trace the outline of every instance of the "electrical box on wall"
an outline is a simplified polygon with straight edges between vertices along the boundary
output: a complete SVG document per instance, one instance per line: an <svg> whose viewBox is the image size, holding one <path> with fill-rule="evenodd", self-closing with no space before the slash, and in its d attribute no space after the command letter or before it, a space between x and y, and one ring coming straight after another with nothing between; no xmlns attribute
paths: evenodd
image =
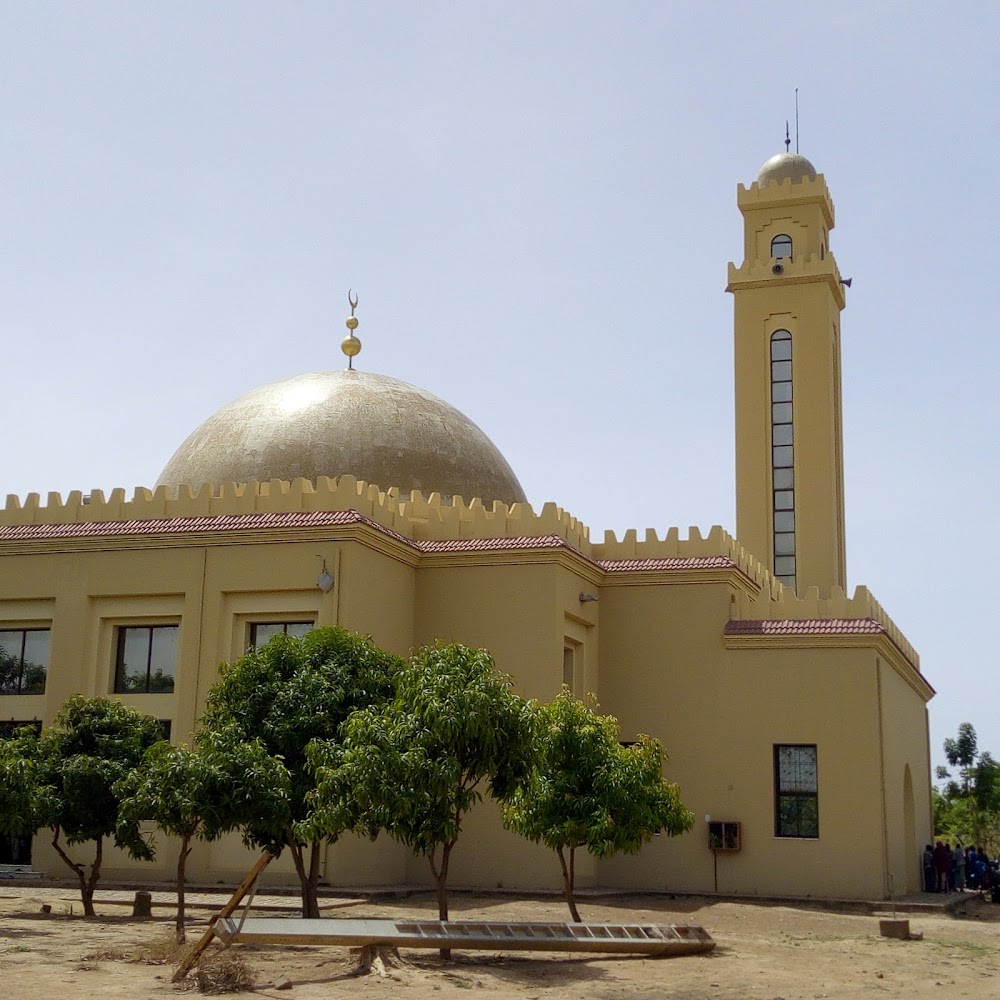
<svg viewBox="0 0 1000 1000"><path fill-rule="evenodd" d="M730 821L708 821L709 848L714 851L741 851L742 831L740 822Z"/></svg>

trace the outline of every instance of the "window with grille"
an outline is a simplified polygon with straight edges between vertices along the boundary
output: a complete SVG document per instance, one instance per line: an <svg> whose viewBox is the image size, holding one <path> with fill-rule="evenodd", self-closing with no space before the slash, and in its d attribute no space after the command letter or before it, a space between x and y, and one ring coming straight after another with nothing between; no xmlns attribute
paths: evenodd
<svg viewBox="0 0 1000 1000"><path fill-rule="evenodd" d="M818 838L818 776L817 745L774 745L775 798L775 832L777 837L808 838Z"/></svg>

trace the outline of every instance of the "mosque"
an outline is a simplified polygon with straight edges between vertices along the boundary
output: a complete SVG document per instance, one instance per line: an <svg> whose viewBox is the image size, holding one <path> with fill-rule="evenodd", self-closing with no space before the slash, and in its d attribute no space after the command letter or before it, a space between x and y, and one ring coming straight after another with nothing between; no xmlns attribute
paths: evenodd
<svg viewBox="0 0 1000 1000"><path fill-rule="evenodd" d="M625 741L642 732L661 739L671 753L667 773L698 820L692 833L655 839L638 854L582 864L577 885L609 888L879 899L920 888L919 856L932 831L927 703L934 693L909 642L864 586L846 593L840 347L845 289L830 242L835 210L825 179L804 156L787 152L772 157L736 199L744 220L743 263L727 267L734 303L737 533L664 530L598 538L556 503L531 507L514 472L483 431L450 405L417 387L353 366L361 346L352 302L345 370L302 375L254 390L210 416L178 448L152 489L9 498L0 513L0 720L49 724L70 694L111 695L162 720L176 742L188 740L219 667L272 636L336 623L402 655L439 639L486 647L524 696L549 701L565 682L579 696L596 692L602 711L617 716ZM551 853L502 830L495 808L487 802L472 812L451 862L453 886L556 888L560 874ZM345 839L325 851L323 881L342 886L427 883L426 862L393 842ZM239 881L253 859L234 838L195 849L187 868L196 882ZM108 877L169 877L174 853L163 842L154 872L114 852L103 867ZM31 854L34 868L61 875L61 864L40 835ZM284 858L271 868L294 884L290 862Z"/></svg>

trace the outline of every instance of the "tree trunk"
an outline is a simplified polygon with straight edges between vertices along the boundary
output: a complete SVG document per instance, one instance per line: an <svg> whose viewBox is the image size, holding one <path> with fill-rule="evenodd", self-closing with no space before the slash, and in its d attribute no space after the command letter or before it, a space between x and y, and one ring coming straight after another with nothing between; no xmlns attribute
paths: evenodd
<svg viewBox="0 0 1000 1000"><path fill-rule="evenodd" d="M321 857L321 842L313 841L310 845L310 864L308 873L306 870L303 849L305 845L296 843L290 829L286 833L286 840L291 852L295 869L300 881L300 894L302 906L302 917L307 918L316 918L320 916L317 889Z"/></svg>
<svg viewBox="0 0 1000 1000"><path fill-rule="evenodd" d="M306 893L304 897L304 908L308 917L319 918L320 914L318 899L318 885L321 863L321 853L322 843L314 840L311 845L310 858L310 865L306 887Z"/></svg>
<svg viewBox="0 0 1000 1000"><path fill-rule="evenodd" d="M443 844L441 864L439 870L435 864L434 853L428 856L432 871L436 884L439 920L443 922L449 920L447 889L447 882L450 854L454 846L454 840ZM441 958L445 960L451 960L451 948L442 948L439 952Z"/></svg>
<svg viewBox="0 0 1000 1000"><path fill-rule="evenodd" d="M176 879L177 905L177 911L175 929L177 943L182 944L186 943L185 922L185 901L186 861L191 849L190 844L192 833L188 833L183 836L178 859Z"/></svg>
<svg viewBox="0 0 1000 1000"><path fill-rule="evenodd" d="M98 838L96 842L97 848L94 862L91 868L91 875L89 879L85 876L84 866L73 862L65 852L59 842L61 828L57 826L52 828L53 832L52 846L63 861L75 874L79 882L84 912L85 916L94 916L93 898L94 890L99 876L102 853L102 838Z"/></svg>
<svg viewBox="0 0 1000 1000"><path fill-rule="evenodd" d="M575 847L569 847L569 862L568 866L563 850L563 846L556 847L562 871L564 886L564 895L572 917L573 921L578 923L582 921L576 906L574 896L575 870Z"/></svg>

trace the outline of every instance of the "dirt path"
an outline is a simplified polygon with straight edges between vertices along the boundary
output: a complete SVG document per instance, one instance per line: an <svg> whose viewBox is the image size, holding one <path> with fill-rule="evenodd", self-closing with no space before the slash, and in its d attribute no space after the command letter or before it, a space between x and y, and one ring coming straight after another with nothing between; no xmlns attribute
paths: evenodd
<svg viewBox="0 0 1000 1000"><path fill-rule="evenodd" d="M256 995L315 1000L335 997L430 1000L482 990L494 1000L537 1000L568 997L664 1000L808 1000L895 997L911 1000L1000 997L1000 907L969 899L965 916L910 915L911 929L924 935L923 941L902 942L880 937L877 917L744 903L631 897L581 905L584 920L615 922L696 923L705 926L719 944L709 955L670 959L523 953L459 953L451 963L442 963L435 952L404 951L405 966L386 979L354 976L354 960L346 949L312 947L239 949L262 985L285 975L294 983L290 992L261 986ZM98 906L98 918L87 920L58 893L30 890L15 898L0 898L0 996L28 1000L108 1000L176 995L170 965L135 962L138 955L150 960L170 950L171 919L163 914L142 922L123 915L120 907ZM504 897L455 895L452 907L453 919L566 920L565 907L556 901L519 901ZM353 917L435 917L433 900L421 897L352 907L341 915ZM205 912L197 913L192 938L205 927ZM50 914L40 913L43 903L53 906Z"/></svg>

